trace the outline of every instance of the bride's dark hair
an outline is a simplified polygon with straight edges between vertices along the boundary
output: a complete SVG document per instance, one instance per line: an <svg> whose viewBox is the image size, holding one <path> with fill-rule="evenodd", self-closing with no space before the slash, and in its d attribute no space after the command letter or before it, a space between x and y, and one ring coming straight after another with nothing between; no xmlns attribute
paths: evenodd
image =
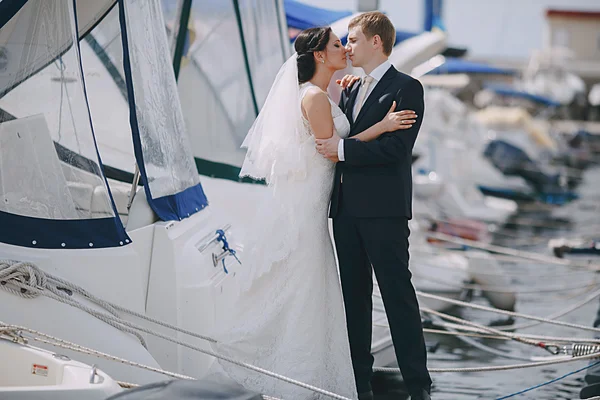
<svg viewBox="0 0 600 400"><path fill-rule="evenodd" d="M318 27L304 30L298 35L294 43L294 47L297 54L298 80L300 84L307 82L314 76L316 69L316 62L313 53L317 51L324 51L329 40L332 29L329 27Z"/></svg>

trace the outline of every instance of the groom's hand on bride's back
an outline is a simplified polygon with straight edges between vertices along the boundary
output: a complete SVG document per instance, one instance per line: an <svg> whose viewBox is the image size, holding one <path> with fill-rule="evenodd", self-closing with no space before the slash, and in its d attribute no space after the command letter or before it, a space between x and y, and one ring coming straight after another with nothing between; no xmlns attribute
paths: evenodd
<svg viewBox="0 0 600 400"><path fill-rule="evenodd" d="M333 162L339 162L338 153L338 146L341 139L338 135L334 133L331 138L323 139L315 139L316 147L318 152L323 156Z"/></svg>
<svg viewBox="0 0 600 400"><path fill-rule="evenodd" d="M356 81L360 80L360 77L348 74L341 79L336 80L336 83L344 90L347 88L352 86Z"/></svg>

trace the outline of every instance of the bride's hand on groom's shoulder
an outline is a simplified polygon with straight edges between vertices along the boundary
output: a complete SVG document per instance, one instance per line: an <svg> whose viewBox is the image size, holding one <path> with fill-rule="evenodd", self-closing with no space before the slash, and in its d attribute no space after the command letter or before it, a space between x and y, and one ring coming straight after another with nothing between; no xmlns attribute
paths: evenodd
<svg viewBox="0 0 600 400"><path fill-rule="evenodd" d="M344 90L349 87L353 85L356 81L360 80L360 77L353 75L347 74L341 79L336 80L336 83Z"/></svg>

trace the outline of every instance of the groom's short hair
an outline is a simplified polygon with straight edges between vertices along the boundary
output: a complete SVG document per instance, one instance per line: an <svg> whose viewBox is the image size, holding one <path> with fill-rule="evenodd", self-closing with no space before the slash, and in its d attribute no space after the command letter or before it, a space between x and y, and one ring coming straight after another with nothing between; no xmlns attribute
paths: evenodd
<svg viewBox="0 0 600 400"><path fill-rule="evenodd" d="M374 11L372 12L367 12L354 17L349 23L348 28L349 30L355 27L359 26L364 34L369 39L377 35L381 38L384 52L388 57L391 53L396 40L396 31L390 19L384 14L378 11Z"/></svg>

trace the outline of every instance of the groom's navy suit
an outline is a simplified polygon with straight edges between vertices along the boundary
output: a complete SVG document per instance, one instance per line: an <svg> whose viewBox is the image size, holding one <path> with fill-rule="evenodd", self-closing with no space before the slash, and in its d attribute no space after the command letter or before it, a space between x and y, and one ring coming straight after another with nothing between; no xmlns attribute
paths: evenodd
<svg viewBox="0 0 600 400"><path fill-rule="evenodd" d="M411 169L412 151L424 114L423 88L419 81L390 67L373 89L354 120L352 115L360 84L356 84L342 93L340 105L351 123L350 137L363 131L382 120L395 100L397 110L414 110L418 116L417 121L410 129L385 133L372 142L360 142L349 138L344 141L344 162L337 162L330 212L333 224L346 312L350 346L358 392L370 392L373 358L370 352L372 336L372 270L375 271L390 326L398 363L410 393L419 393L423 389L429 391L431 380L426 367L426 353L418 304L409 269L408 239L409 235L408 220L412 218L412 178Z"/></svg>

